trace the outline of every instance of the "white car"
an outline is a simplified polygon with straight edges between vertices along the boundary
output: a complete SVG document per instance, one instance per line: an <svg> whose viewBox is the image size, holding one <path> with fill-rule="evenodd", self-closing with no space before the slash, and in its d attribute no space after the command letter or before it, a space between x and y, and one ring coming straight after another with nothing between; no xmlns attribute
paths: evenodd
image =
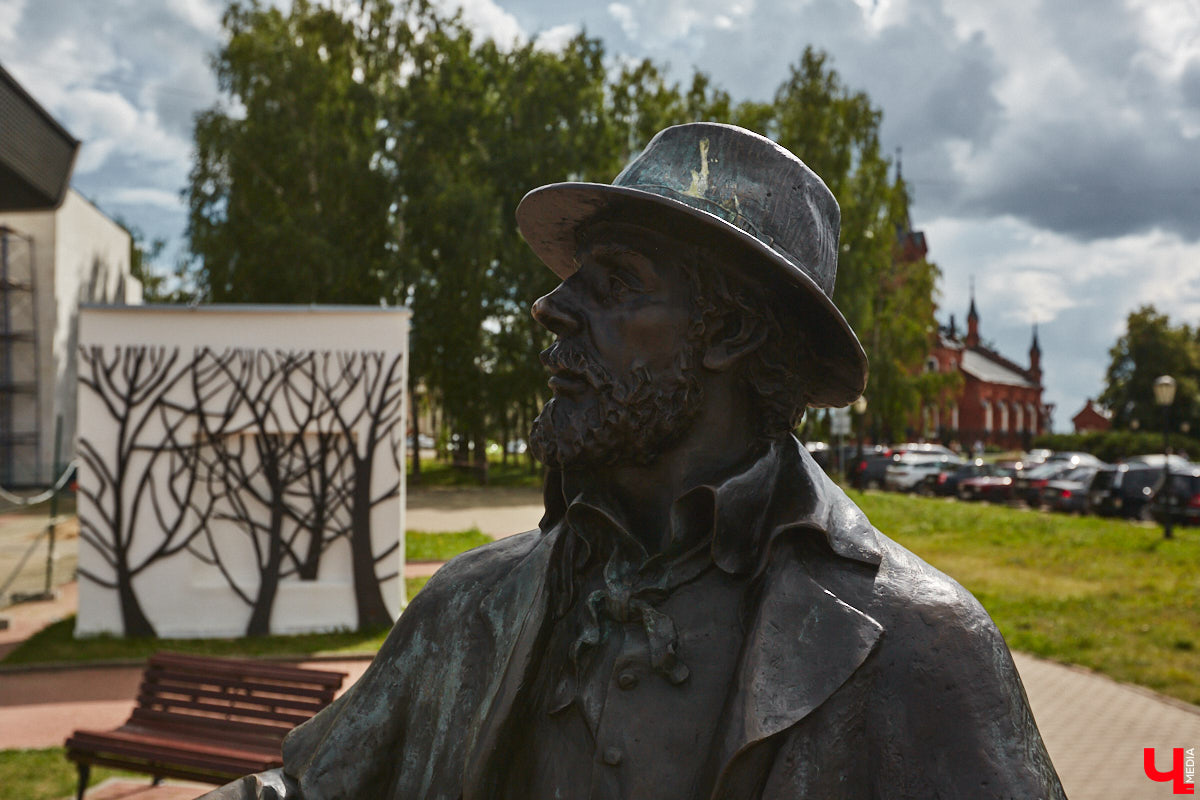
<svg viewBox="0 0 1200 800"><path fill-rule="evenodd" d="M957 456L952 454L913 452L907 452L897 458L887 466L885 476L885 488L895 491L913 491L925 477L935 474L947 464L958 464L965 463Z"/></svg>

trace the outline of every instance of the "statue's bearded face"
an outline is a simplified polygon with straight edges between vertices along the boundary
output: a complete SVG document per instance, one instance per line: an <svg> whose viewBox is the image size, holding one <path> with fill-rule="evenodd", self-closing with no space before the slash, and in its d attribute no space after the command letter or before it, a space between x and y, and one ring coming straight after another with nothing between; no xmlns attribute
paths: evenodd
<svg viewBox="0 0 1200 800"><path fill-rule="evenodd" d="M579 252L580 269L532 307L535 319L557 335L557 341L540 358L552 375L549 382L554 394L534 423L529 443L536 458L554 469L650 463L691 425L701 404L700 343L694 332L690 283L679 265L669 258L671 239L636 227L614 225L601 227Z"/></svg>

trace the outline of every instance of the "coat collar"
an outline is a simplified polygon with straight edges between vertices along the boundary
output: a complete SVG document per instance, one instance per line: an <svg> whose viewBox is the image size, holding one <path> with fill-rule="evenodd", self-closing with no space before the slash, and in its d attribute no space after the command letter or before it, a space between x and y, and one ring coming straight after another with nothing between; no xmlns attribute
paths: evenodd
<svg viewBox="0 0 1200 800"><path fill-rule="evenodd" d="M711 537L711 560L728 573L737 574L766 568L764 561L775 537L786 529L807 528L823 536L837 555L877 566L881 556L874 530L863 514L820 469L793 435L773 441L762 455L722 481L696 486L674 501L668 525L671 544L700 541ZM544 489L545 513L538 527L548 534L573 517L599 519L630 541L630 549L641 548L626 530L626 526L604 497L564 496L562 473L556 470L547 475Z"/></svg>
<svg viewBox="0 0 1200 800"><path fill-rule="evenodd" d="M765 458L713 490L716 499L714 561L744 550L718 541L720 536L744 536L750 523L761 532L756 570L763 580L735 675L733 692L715 742L714 796L736 796L754 745L797 724L841 687L874 650L883 629L877 621L833 594L810 575L802 560L776 542L786 534L820 537L835 555L873 567L880 563L881 553L876 534L864 515L821 471L793 437L774 444ZM539 635L551 614L556 580L552 568L569 539L563 523L568 505L562 497L561 479L552 473L546 482L547 512L541 523L544 538L504 583L537 588L515 593L497 589L479 609L496 636L496 668L474 732L464 777L463 800L487 798L491 761L506 721L537 666L535 654ZM756 494L734 491L744 479L747 484L771 487L765 513L737 505L736 499ZM745 565L739 555L726 564L739 569Z"/></svg>

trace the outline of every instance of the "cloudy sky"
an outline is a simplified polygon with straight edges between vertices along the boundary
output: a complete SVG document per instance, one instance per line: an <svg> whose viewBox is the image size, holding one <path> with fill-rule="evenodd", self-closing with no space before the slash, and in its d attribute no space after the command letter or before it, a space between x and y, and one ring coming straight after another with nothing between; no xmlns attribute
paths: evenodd
<svg viewBox="0 0 1200 800"><path fill-rule="evenodd" d="M758 0L462 0L441 0L446 7L461 6L470 24L502 41L538 37L547 47L582 28L605 41L610 53L667 62L680 79L698 67L738 98L767 99L808 43L827 50L849 86L866 90L884 112L883 139L889 152L902 147L904 172L914 189L913 223L927 233L931 257L942 268L941 315L964 317L973 279L983 336L1020 363L1026 360L1032 324L1039 324L1048 401L1057 404L1056 428L1068 429L1070 416L1101 389L1108 349L1121 333L1126 313L1149 302L1179 321L1200 321L1200 0ZM220 42L220 0L0 0L0 62L83 143L73 184L108 212L179 248L185 223L180 193L189 168L192 116L218 97L207 59Z"/></svg>

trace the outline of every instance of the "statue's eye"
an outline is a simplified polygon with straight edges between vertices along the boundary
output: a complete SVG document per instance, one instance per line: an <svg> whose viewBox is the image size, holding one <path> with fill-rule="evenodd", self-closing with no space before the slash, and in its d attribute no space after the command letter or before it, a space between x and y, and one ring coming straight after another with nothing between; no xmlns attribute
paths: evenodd
<svg viewBox="0 0 1200 800"><path fill-rule="evenodd" d="M609 277L609 297L614 301L622 301L630 294L634 292L634 290L630 283L617 272L612 272Z"/></svg>

